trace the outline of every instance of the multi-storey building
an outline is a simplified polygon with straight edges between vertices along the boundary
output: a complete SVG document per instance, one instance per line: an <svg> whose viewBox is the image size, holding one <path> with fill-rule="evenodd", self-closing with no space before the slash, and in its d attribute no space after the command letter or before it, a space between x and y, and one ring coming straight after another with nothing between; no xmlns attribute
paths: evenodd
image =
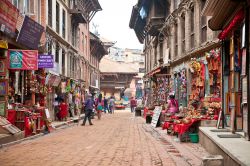
<svg viewBox="0 0 250 166"><path fill-rule="evenodd" d="M174 91L179 102L186 106L192 90L190 86L187 86L185 94L181 93L181 90L178 85L182 84L180 78L182 74L186 82L192 79L189 71L188 73L189 64L192 58L194 58L205 57L205 53L219 46L219 43L217 38L217 32L214 32L207 27L208 18L205 16L201 16L201 12L205 4L205 0L182 0L177 1L173 0L171 1L152 1L154 2L139 1L133 8L130 21L130 27L134 29L139 41L144 44L145 64L146 71L145 80L149 88L149 99L152 99L149 103L153 104L154 96L150 91L152 86L154 87L152 79L157 73L164 74L171 79L169 92ZM187 84L191 84L191 82L187 82Z"/></svg>
<svg viewBox="0 0 250 166"><path fill-rule="evenodd" d="M84 94L93 84L98 90L100 85L98 81L100 76L99 69L99 61L106 52L107 47L101 42L92 42L89 30L89 24L96 12L102 10L98 0L41 0L37 1L11 0L1 0L1 18L0 16L1 30L0 39L9 46L9 49L21 49L25 51L31 49L34 54L34 64L30 64L27 68L33 65L37 68L30 69L10 70L10 75L13 82L9 82L14 92L13 95L21 96L19 100L14 102L35 104L41 100L48 107L52 117L54 117L54 108L58 101L62 98L66 100L72 105L76 104L78 98L78 105L80 100L84 100ZM34 83L37 79L43 78L47 81L37 81L43 84L34 85L26 81L32 78ZM39 66L40 62L37 63L41 57L47 59L42 59L46 66ZM17 86L18 83L15 84L15 79L19 79L20 82L23 82L22 87ZM94 84L91 82L98 82ZM8 20L5 18L11 18ZM94 75L94 78L90 78ZM43 93L41 95L39 91Z"/></svg>
<svg viewBox="0 0 250 166"><path fill-rule="evenodd" d="M71 89L75 89L71 86L79 86L82 93L86 90L88 91L91 84L90 80L92 74L94 70L98 70L98 62L95 57L92 53L90 49L91 45L90 39L89 24L91 20L94 16L96 12L102 10L101 6L97 0L84 1L76 0L67 0L59 1L47 0L46 3L46 22L47 51L48 53L53 55L55 63L53 69L49 69L48 72L52 74L63 82L68 89L61 91L60 87L55 86L51 95L48 99L53 101L53 94L62 95L66 92L66 93ZM69 103L74 103L74 93L69 93Z"/></svg>

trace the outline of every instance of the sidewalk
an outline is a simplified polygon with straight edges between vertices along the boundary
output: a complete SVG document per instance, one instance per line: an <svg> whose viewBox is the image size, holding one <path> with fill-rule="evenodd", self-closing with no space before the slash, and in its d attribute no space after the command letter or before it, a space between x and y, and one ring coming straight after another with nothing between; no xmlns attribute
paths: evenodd
<svg viewBox="0 0 250 166"><path fill-rule="evenodd" d="M52 124L53 129L58 129L62 127L66 127L75 122L81 123L80 122L82 118L83 120L84 114L82 114L79 116L72 117L67 119L67 121L53 121ZM48 133L44 133L42 132L25 138L24 138L17 140L14 141L10 139L8 143L0 144L0 148L6 147L20 143L27 140L31 140L45 135ZM50 132L52 133L55 131Z"/></svg>
<svg viewBox="0 0 250 166"><path fill-rule="evenodd" d="M155 128L150 125L145 123L145 125L153 130L159 134L164 139L160 141L162 141L164 147L164 144L168 147L167 150L168 153L173 154L173 156L178 156L180 157L186 162L190 165L196 166L200 166L202 163L202 158L210 155L199 143L184 142L180 142L178 138L177 140L177 136L168 135L166 130L162 130L162 128L160 127Z"/></svg>

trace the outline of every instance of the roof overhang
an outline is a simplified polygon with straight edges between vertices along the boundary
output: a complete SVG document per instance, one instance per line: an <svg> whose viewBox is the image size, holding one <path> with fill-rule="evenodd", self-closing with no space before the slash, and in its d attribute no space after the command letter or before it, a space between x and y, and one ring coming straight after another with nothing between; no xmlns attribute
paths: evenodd
<svg viewBox="0 0 250 166"><path fill-rule="evenodd" d="M203 10L202 13L203 16L212 16L212 17L208 22L208 24L209 28L213 30L213 31L222 30L228 23L232 18L234 14L238 11L243 1L241 0L235 1L237 0L207 0L207 1ZM223 6L223 10L222 8Z"/></svg>

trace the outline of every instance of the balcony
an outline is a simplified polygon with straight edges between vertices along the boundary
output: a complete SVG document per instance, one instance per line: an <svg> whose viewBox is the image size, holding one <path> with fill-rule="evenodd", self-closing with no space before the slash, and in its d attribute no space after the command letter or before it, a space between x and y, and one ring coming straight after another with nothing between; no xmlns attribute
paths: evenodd
<svg viewBox="0 0 250 166"><path fill-rule="evenodd" d="M98 1L99 0L70 0L69 3L69 11L71 15L72 13L72 19L77 23L85 23L90 22L91 18L92 19L96 12L101 11L99 10L103 10L102 9Z"/></svg>
<svg viewBox="0 0 250 166"><path fill-rule="evenodd" d="M87 23L87 13L84 13L82 6L81 6L79 1L77 0L73 1L70 1L70 6L69 13L72 14L72 20L74 20L74 22L78 24L79 23Z"/></svg>
<svg viewBox="0 0 250 166"><path fill-rule="evenodd" d="M151 17L148 22L148 23L145 28L149 35L153 36L157 36L159 33L159 32L163 25L165 20L164 17Z"/></svg>

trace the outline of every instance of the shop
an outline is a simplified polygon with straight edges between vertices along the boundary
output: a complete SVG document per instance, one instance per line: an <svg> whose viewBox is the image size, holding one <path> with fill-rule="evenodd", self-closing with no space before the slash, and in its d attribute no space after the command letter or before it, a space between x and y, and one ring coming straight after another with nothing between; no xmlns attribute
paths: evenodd
<svg viewBox="0 0 250 166"><path fill-rule="evenodd" d="M236 13L231 21L222 31L219 35L218 38L223 41L222 47L223 49L222 53L223 61L223 88L224 105L223 105L225 116L225 120L224 124L229 127L234 134L236 130L243 130L247 136L248 131L247 130L249 124L248 115L248 108L247 104L248 98L248 93L249 83L247 79L248 72L247 69L248 64L247 60L248 52L247 54L246 35L246 22L244 21L245 17L245 11L243 7Z"/></svg>
<svg viewBox="0 0 250 166"><path fill-rule="evenodd" d="M6 9L0 11L0 23L1 27L0 38L0 78L0 116L6 117L10 123L14 125L24 132L25 136L36 134L41 132L45 123L47 127L48 112L45 108L46 104L46 97L47 89L45 82L46 75L44 69L39 67L39 47L38 47L42 34L44 31L44 27L29 17L27 16L21 16L17 8L8 1L1 1L2 5L6 7ZM22 23L18 29L18 34L16 33L17 25L16 26L18 20ZM12 16L8 14L12 12Z"/></svg>
<svg viewBox="0 0 250 166"><path fill-rule="evenodd" d="M170 92L174 92L175 98L179 104L179 112L173 115L167 112L165 107L161 107L168 101L166 100L158 100L164 97L160 98L159 93L155 93L158 97L156 101L163 101L156 104L162 108L160 119L161 124L163 129L167 129L168 133L177 134L181 141L186 141L191 140L191 142L195 142L195 140L198 136L198 127L208 123L215 127L218 119L219 114L221 111L222 104L221 103L222 81L221 77L222 73L221 68L221 51L220 47L216 47L208 51L201 53L193 58L189 61L175 67L173 67L174 74L170 77L169 75L168 83L163 86L162 82L162 78L156 79L155 88L161 92L164 90L166 95ZM151 112L148 110L144 111L148 114Z"/></svg>

